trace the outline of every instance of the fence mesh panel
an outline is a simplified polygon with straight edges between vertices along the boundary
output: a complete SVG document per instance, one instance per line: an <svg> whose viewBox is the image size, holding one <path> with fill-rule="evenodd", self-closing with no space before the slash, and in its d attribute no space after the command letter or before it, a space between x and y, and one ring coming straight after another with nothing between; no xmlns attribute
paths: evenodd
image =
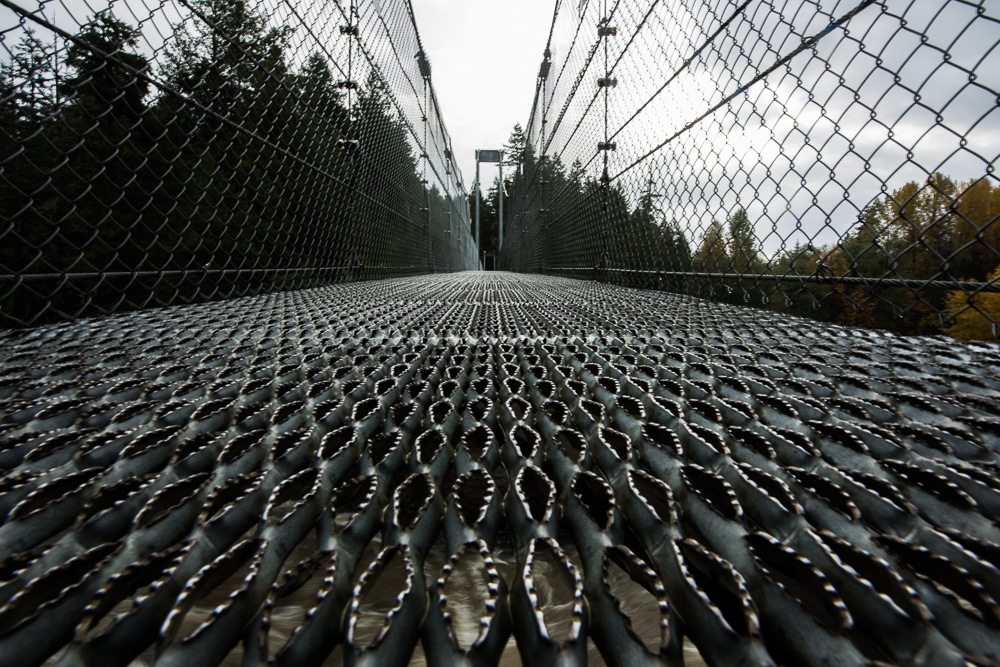
<svg viewBox="0 0 1000 667"><path fill-rule="evenodd" d="M475 257L465 192L435 96L410 3L372 0L281 2L266 0L171 0L164 2L114 2L98 11L83 3L52 1L33 4L3 0L0 25L0 326L17 326L140 307L229 297L349 280L472 268Z"/></svg>
<svg viewBox="0 0 1000 667"><path fill-rule="evenodd" d="M1000 66L1000 14L995 3L930 0L773 2L743 1L592 0L558 3L537 86L519 172L512 181L515 203L507 215L502 265L509 269L602 279L761 306L847 324L887 328L907 333L946 333L959 338L996 339L1000 320L1000 184L997 179Z"/></svg>
<svg viewBox="0 0 1000 667"><path fill-rule="evenodd" d="M4 324L39 327L0 330L0 667L428 665L978 667L1000 663L1000 344L878 333L713 302L703 296L903 330L995 337L997 284L995 156L997 27L987 10L957 2L899 4L559 1L526 141L510 140L519 169L505 188L515 199L503 246L506 267L557 276L484 272L398 277L475 265L466 203L407 0L325 3L228 0L134 0L76 16L77 0L31 8L2 0L3 123L0 270ZM48 324L44 321L265 291L257 296Z"/></svg>

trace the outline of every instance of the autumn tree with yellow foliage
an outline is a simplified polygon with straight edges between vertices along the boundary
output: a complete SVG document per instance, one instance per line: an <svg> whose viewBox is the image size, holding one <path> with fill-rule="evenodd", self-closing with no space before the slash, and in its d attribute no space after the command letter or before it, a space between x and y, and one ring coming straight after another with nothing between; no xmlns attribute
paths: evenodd
<svg viewBox="0 0 1000 667"><path fill-rule="evenodd" d="M1000 341L997 335L1000 322L1000 292L971 291L967 292L958 290L947 293L946 312L955 323L945 329L945 333L959 340L975 340ZM987 281L995 285L1000 283L1000 264L987 277Z"/></svg>

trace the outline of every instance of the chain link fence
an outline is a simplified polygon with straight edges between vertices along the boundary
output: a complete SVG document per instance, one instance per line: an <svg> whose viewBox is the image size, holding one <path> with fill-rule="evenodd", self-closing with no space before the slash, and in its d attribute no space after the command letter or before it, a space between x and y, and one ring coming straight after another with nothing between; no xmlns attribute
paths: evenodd
<svg viewBox="0 0 1000 667"><path fill-rule="evenodd" d="M278 2L263 0L170 0L162 2L114 2L99 11L74 0L43 1L35 5L1 0L0 21L0 326L21 326L142 307L225 298L351 280L473 268L476 252L470 230L467 196L440 113L410 3L404 0L365 0Z"/></svg>
<svg viewBox="0 0 1000 667"><path fill-rule="evenodd" d="M540 70L520 168L508 184L515 201L506 219L502 266L514 270L593 278L747 304L848 324L914 333L997 340L1000 317L1000 185L997 179L1000 72L1000 5L957 0L819 1L796 3L757 1L584 0L558 3Z"/></svg>

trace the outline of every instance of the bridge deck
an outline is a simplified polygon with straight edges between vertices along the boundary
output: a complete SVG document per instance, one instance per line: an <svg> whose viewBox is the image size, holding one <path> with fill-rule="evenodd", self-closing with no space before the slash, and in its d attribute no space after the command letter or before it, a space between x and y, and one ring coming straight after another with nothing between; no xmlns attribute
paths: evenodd
<svg viewBox="0 0 1000 667"><path fill-rule="evenodd" d="M584 661L589 639L610 665L677 660L686 636L710 664L861 665L872 659L939 666L1000 659L998 555L1000 506L1000 348L855 330L671 295L566 279L495 273L470 273L351 284L0 333L0 517L0 665L31 665L58 654L63 664L124 665L140 656L162 665L243 664L319 664L330 655L365 663L400 664L417 648L436 664L459 664L461 644L469 665L494 662L514 636L525 662Z"/></svg>

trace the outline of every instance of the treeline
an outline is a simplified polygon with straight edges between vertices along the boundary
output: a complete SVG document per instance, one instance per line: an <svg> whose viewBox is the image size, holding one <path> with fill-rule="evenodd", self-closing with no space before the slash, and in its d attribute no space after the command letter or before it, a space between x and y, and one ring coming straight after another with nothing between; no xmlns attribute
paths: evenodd
<svg viewBox="0 0 1000 667"><path fill-rule="evenodd" d="M891 330L907 334L931 335L944 333L959 339L997 340L995 324L1000 324L1000 293L983 291L983 282L996 284L1000 276L1000 188L984 178L961 183L937 173L925 184L910 182L874 201L864 212L856 226L836 244L824 246L801 244L787 249L769 260L763 257L746 212L740 208L724 225L714 220L707 230L693 260L696 272L790 276L780 281L750 278L696 281L694 293L718 299L752 304L847 325ZM954 286L935 286L931 281L952 282Z"/></svg>
<svg viewBox="0 0 1000 667"><path fill-rule="evenodd" d="M911 182L875 200L865 210L856 225L834 245L801 244L785 248L775 255L765 255L753 221L742 207L706 226L695 249L684 230L661 209L655 180L649 178L632 206L619 183L587 175L579 161L567 169L557 157L537 157L517 125L507 146L512 175L505 184L514 201L506 220L508 229L504 257L508 269L612 281L629 286L669 290L715 300L770 309L846 325L890 330L911 335L947 334L959 339L996 340L1000 321L1000 294L983 288L1000 280L1000 186L985 178L962 183L938 173L923 184Z"/></svg>
<svg viewBox="0 0 1000 667"><path fill-rule="evenodd" d="M0 72L0 257L2 325L36 323L127 308L235 296L350 279L451 268L448 248L433 244L431 220L445 225L453 204L425 180L384 82L373 74L365 81L351 82L318 50L293 66L290 28L272 27L243 0L192 0L192 13L176 28L154 65L139 50L140 31L106 11L98 12L57 55L28 30Z"/></svg>
<svg viewBox="0 0 1000 667"><path fill-rule="evenodd" d="M512 202L506 222L504 260L509 269L608 280L629 286L683 291L684 278L673 274L692 271L692 250L688 239L675 220L669 219L660 208L659 195L651 178L633 207L621 184L589 175L578 160L567 168L558 156L537 156L518 125L505 148L513 172L506 184Z"/></svg>

